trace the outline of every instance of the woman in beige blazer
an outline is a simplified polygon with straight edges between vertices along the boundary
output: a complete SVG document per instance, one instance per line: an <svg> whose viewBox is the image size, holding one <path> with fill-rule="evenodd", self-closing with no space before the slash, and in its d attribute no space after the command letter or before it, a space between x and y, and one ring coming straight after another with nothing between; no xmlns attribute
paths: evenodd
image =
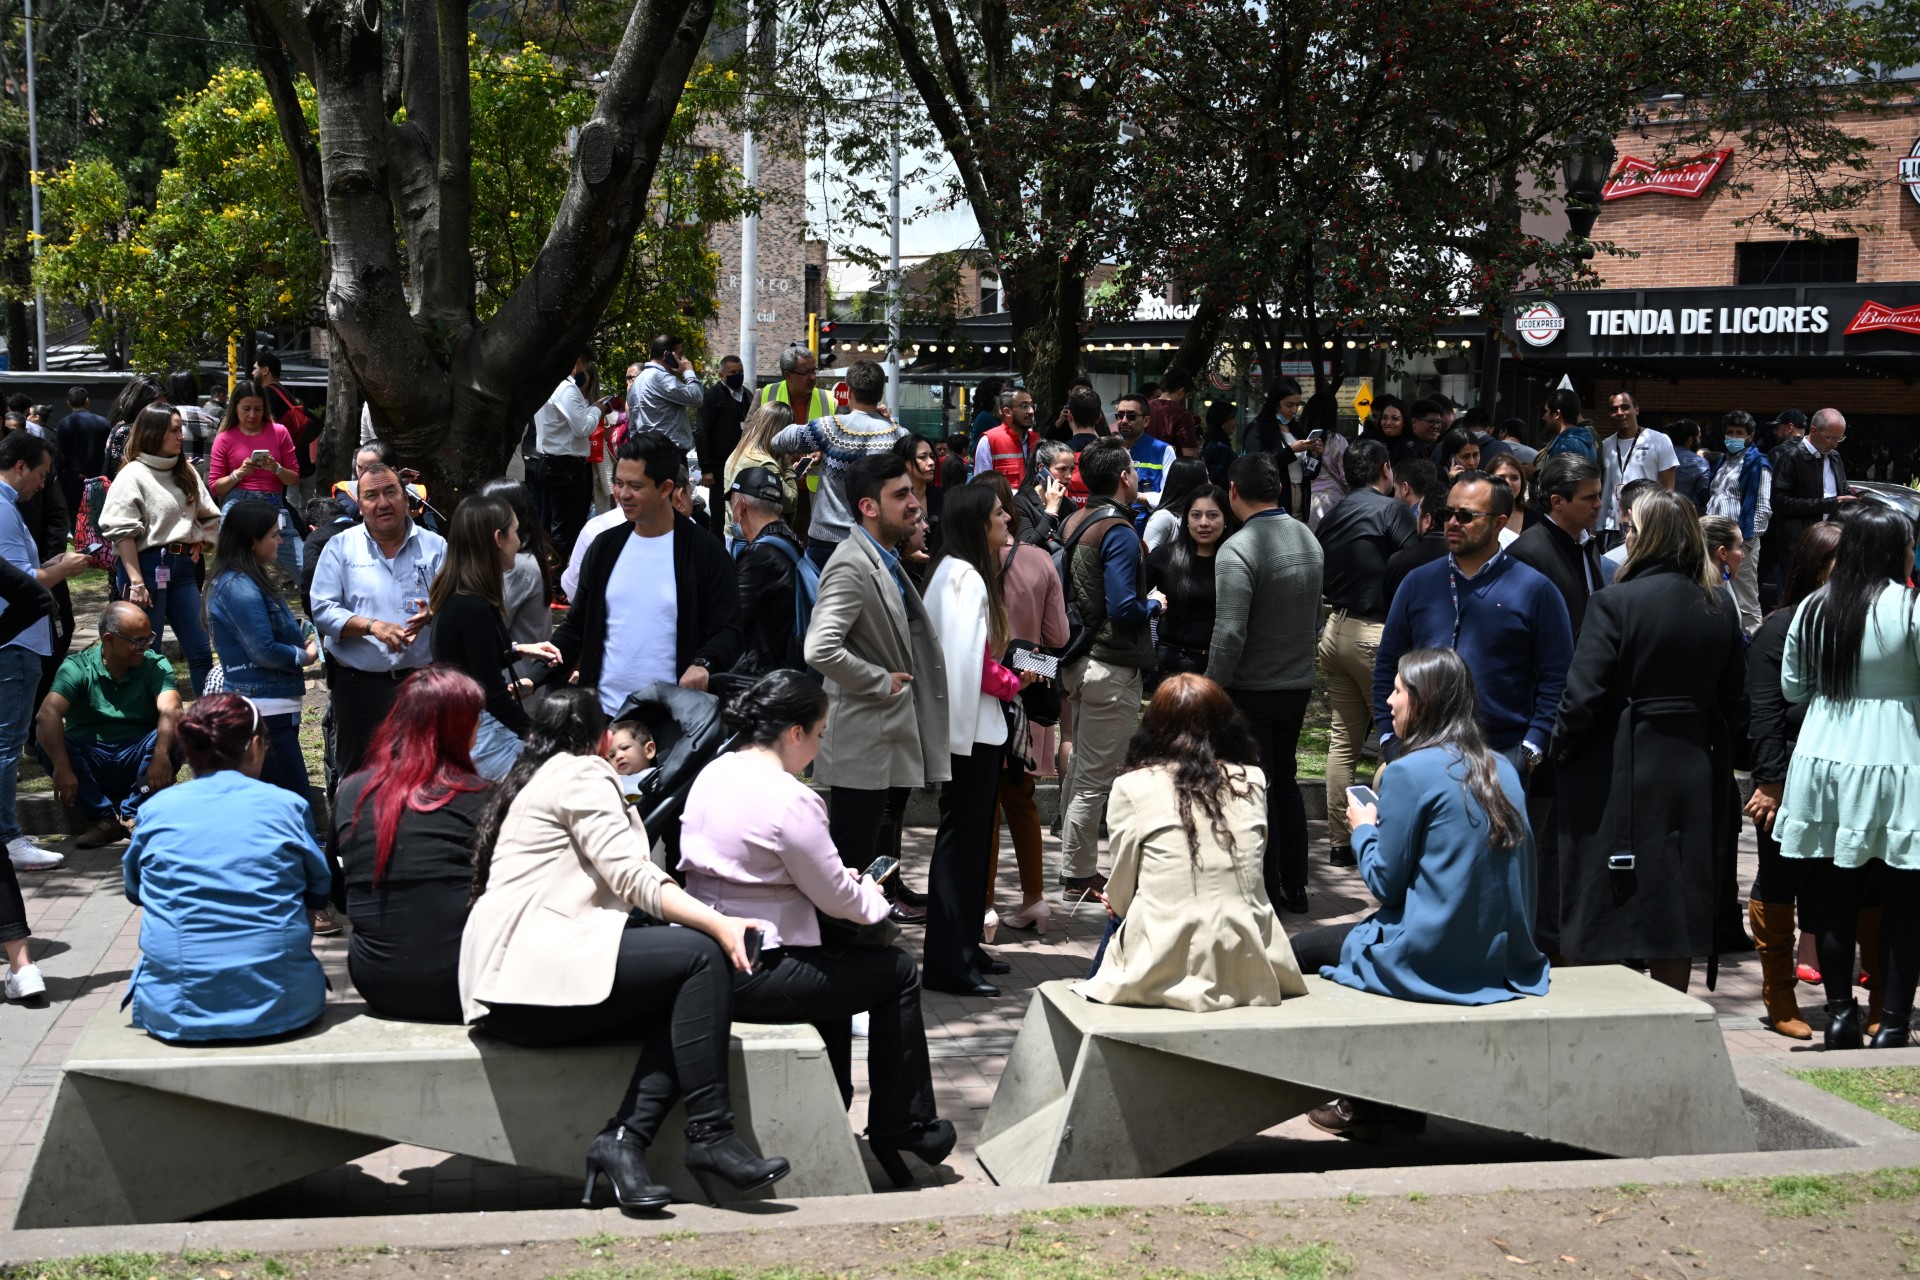
<svg viewBox="0 0 1920 1280"><path fill-rule="evenodd" d="M1278 1004L1283 997L1305 995L1305 983L1264 887L1263 860L1267 836L1265 782L1248 728L1222 687L1202 676L1184 673L1162 682L1149 705L1107 808L1112 869L1104 900L1119 921L1092 976L1074 987L1081 996L1104 1003L1175 1008L1196 1012Z"/></svg>
<svg viewBox="0 0 1920 1280"><path fill-rule="evenodd" d="M721 915L684 893L649 857L650 841L621 794L616 772L602 753L608 726L594 690L562 686L534 711L521 756L490 799L475 835L475 900L463 933L458 982L465 1019L511 1043L545 1047L628 1029L645 1035L635 1075L616 1114L586 1153L585 1205L593 1208L600 1176L606 1176L622 1209L656 1209L669 1202L669 1188L650 1181L643 1158L673 1102L684 1092L687 1114L685 1164L713 1199L715 1179L745 1189L772 1183L790 1171L787 1159L758 1157L734 1132L727 1077L734 969L751 969L745 934L765 922ZM683 927L633 927L630 907Z"/></svg>

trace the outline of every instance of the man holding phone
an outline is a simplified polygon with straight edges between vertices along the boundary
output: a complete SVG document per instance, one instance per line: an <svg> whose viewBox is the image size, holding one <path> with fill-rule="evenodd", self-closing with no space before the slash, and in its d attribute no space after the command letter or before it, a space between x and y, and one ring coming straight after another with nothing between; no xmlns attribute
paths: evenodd
<svg viewBox="0 0 1920 1280"><path fill-rule="evenodd" d="M903 810L909 788L946 782L950 770L944 661L940 645L919 594L901 570L897 548L912 533L922 514L903 457L891 452L861 456L847 469L844 494L859 523L833 553L822 574L804 650L805 661L826 679L830 707L814 773L815 782L829 787L830 832L843 861L857 872L889 849L877 848L882 823Z"/></svg>

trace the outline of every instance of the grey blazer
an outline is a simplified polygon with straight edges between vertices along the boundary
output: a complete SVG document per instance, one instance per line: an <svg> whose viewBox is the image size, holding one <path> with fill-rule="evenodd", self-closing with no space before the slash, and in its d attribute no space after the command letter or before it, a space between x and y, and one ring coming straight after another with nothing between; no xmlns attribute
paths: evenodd
<svg viewBox="0 0 1920 1280"><path fill-rule="evenodd" d="M919 596L909 582L904 600L872 541L857 528L836 549L822 573L804 649L806 662L826 678L830 709L813 775L817 784L869 790L898 786L915 787L948 781L951 772L946 677L941 646ZM914 680L900 695L890 694L890 673L909 672Z"/></svg>

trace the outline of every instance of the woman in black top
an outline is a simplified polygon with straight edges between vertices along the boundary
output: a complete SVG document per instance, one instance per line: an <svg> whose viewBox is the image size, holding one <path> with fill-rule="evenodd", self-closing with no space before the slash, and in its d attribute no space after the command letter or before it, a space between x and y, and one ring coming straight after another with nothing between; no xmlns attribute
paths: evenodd
<svg viewBox="0 0 1920 1280"><path fill-rule="evenodd" d="M1230 507L1227 494L1215 485L1203 484L1187 495L1185 516L1175 537L1147 555L1145 584L1149 590L1158 589L1167 597L1168 605L1158 624L1156 652L1158 659L1157 680L1176 673L1205 674L1214 624L1215 602L1215 556L1230 531Z"/></svg>
<svg viewBox="0 0 1920 1280"><path fill-rule="evenodd" d="M498 782L517 759L529 721L505 673L519 657L536 658L551 664L559 662L560 652L551 642L514 643L509 635L504 610L505 572L512 567L520 548L519 523L510 504L502 497L477 495L464 499L451 520L446 558L430 590L432 658L461 669L481 687L485 700L472 750L474 767L481 776Z"/></svg>
<svg viewBox="0 0 1920 1280"><path fill-rule="evenodd" d="M331 846L344 866L347 910L352 926L348 958L350 980L374 1013L401 1021L462 1023L457 964L471 895L473 834L491 789L474 771L468 750L481 714L483 697L478 683L447 665L433 664L410 676L399 688L393 708L376 731L362 770L340 783L333 811Z"/></svg>

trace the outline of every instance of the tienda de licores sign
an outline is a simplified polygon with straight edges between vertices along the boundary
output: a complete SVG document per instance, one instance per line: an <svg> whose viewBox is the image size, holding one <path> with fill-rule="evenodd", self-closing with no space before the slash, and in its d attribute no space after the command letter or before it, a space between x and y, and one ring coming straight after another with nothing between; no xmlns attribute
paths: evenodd
<svg viewBox="0 0 1920 1280"><path fill-rule="evenodd" d="M1700 198L1731 156L1732 148L1710 152L1683 163L1663 168L1631 156L1625 158L1616 174L1602 190L1603 201L1612 201L1645 194L1661 194L1692 199Z"/></svg>

